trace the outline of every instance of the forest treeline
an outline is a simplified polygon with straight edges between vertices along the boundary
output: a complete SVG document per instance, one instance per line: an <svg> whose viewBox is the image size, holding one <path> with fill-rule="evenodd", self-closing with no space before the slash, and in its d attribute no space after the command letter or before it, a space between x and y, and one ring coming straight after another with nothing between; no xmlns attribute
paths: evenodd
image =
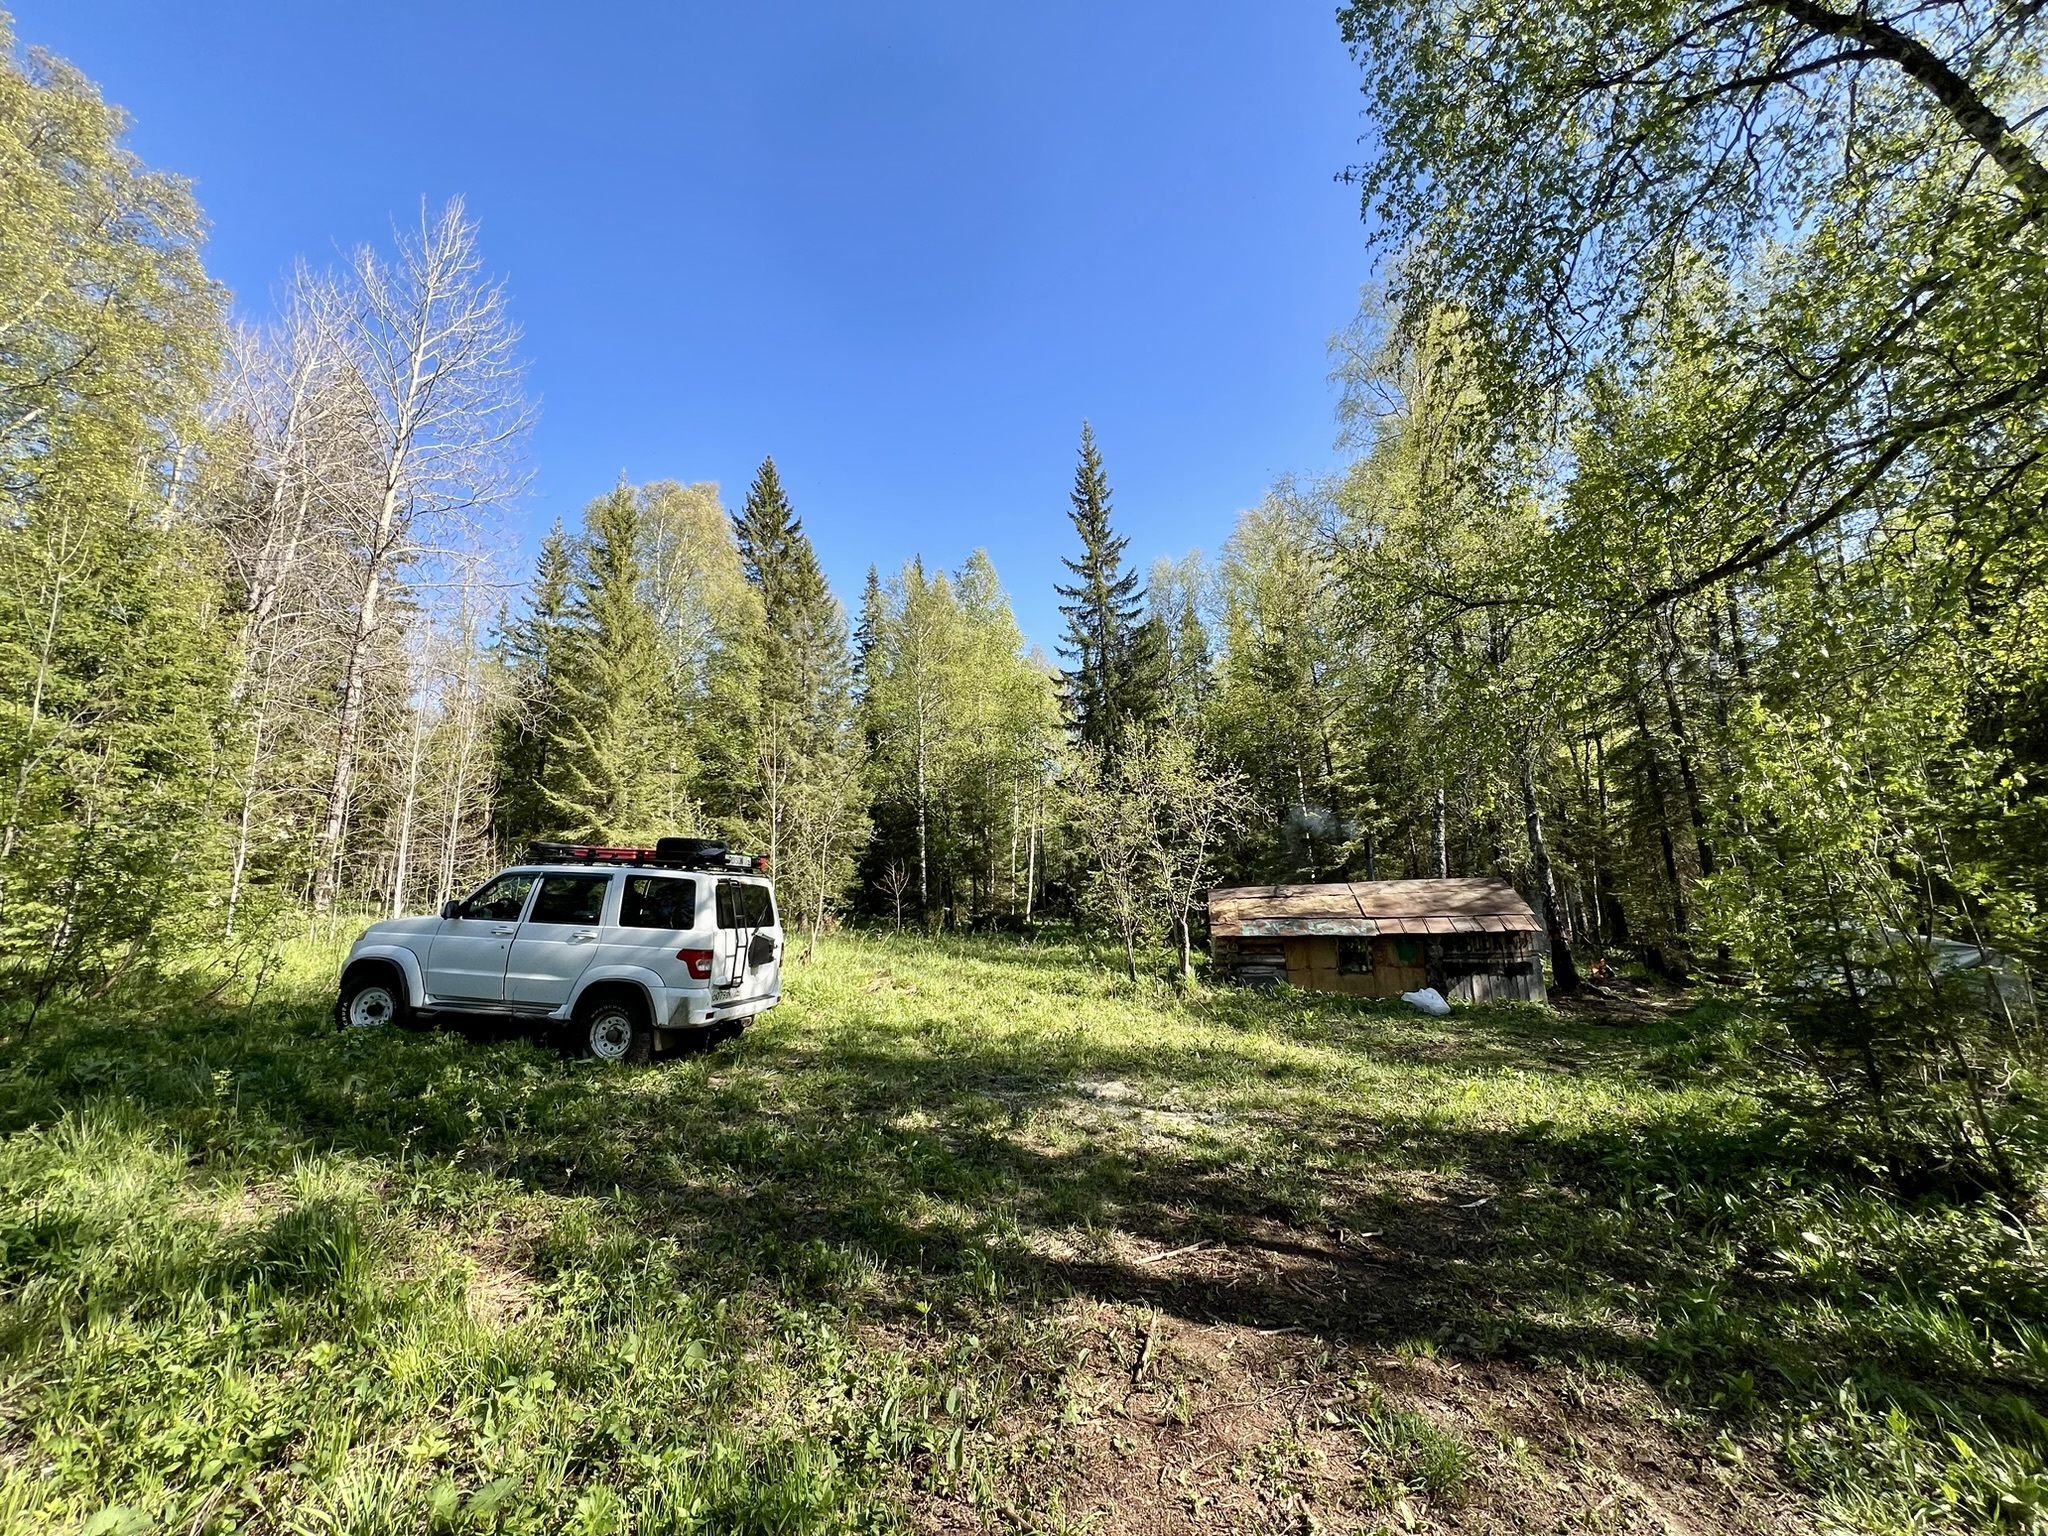
<svg viewBox="0 0 2048 1536"><path fill-rule="evenodd" d="M330 271L293 271L268 319L237 318L201 263L201 219L184 184L123 150L120 115L63 63L33 54L0 70L0 563L7 614L0 632L0 976L26 1006L204 956L249 968L306 915L427 911L537 836L613 841L702 832L771 853L791 919L969 927L1080 913L1115 931L1134 974L1147 940L1193 948L1200 891L1212 881L1505 874L1539 910L1560 989L1594 959L1635 959L1674 982L1713 977L1789 1000L1793 1046L1830 1102L1854 1102L1891 1159L2011 1184L2000 1121L2027 1093L2031 1038L2005 989L1959 988L1937 940L2040 958L2048 714L2041 618L2048 438L2048 184L2033 125L2043 77L2029 6L1933 4L1839 12L1801 0L1632 8L1562 0L1540 28L1494 28L1471 0L1404 0L1343 10L1379 154L1353 172L1384 264L1336 354L1348 468L1275 487L1215 556L1135 562L1116 529L1105 457L1085 427L1068 507L1045 512L1070 551L1058 658L1027 645L988 556L874 571L850 604L835 596L771 459L732 508L713 484L618 484L546 538L533 572L505 568L527 420L516 327L459 202Z"/></svg>

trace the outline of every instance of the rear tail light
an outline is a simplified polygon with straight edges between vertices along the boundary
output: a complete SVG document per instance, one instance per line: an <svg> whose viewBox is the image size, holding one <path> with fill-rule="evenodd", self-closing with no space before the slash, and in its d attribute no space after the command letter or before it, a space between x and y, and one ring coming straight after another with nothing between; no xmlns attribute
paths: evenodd
<svg viewBox="0 0 2048 1536"><path fill-rule="evenodd" d="M676 958L684 963L691 978L699 980L708 980L712 978L714 954L712 950L698 949L682 949L677 951Z"/></svg>

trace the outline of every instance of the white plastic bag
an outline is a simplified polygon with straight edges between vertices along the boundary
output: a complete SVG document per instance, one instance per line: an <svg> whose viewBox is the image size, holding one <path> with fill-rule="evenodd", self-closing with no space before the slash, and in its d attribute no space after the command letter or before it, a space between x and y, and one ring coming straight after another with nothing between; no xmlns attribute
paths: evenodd
<svg viewBox="0 0 2048 1536"><path fill-rule="evenodd" d="M1418 991L1402 994L1403 1001L1432 1016L1447 1016L1451 1011L1451 1007L1435 988L1425 988Z"/></svg>

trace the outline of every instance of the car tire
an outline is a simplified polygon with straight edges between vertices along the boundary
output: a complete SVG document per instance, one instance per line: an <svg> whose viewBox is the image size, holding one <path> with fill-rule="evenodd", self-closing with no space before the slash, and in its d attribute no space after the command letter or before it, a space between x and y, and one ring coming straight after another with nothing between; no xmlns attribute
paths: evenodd
<svg viewBox="0 0 2048 1536"><path fill-rule="evenodd" d="M337 1026L343 1030L403 1026L410 1022L411 1011L402 977L391 966L365 965L355 969L345 978L337 1000L335 1015Z"/></svg>
<svg viewBox="0 0 2048 1536"><path fill-rule="evenodd" d="M653 1055L654 1033L644 1004L629 995L610 993L582 1006L577 1013L577 1039L585 1057L613 1064L636 1066L649 1064Z"/></svg>

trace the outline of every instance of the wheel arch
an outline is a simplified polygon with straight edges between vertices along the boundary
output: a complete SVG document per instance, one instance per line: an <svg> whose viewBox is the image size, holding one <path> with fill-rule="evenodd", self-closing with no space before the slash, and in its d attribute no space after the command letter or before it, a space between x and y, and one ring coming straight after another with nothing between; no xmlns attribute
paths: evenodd
<svg viewBox="0 0 2048 1536"><path fill-rule="evenodd" d="M351 980L370 967L396 973L409 1006L416 1009L425 1006L425 993L422 969L417 955L409 949L394 945L377 945L353 951L344 966L340 980L340 988L345 991Z"/></svg>
<svg viewBox="0 0 2048 1536"><path fill-rule="evenodd" d="M641 968L631 967L615 967L581 977L567 1007L567 1016L572 1019L580 1017L585 1007L607 996L627 995L643 1009L651 1027L665 1027L658 1002L664 991L659 978Z"/></svg>

